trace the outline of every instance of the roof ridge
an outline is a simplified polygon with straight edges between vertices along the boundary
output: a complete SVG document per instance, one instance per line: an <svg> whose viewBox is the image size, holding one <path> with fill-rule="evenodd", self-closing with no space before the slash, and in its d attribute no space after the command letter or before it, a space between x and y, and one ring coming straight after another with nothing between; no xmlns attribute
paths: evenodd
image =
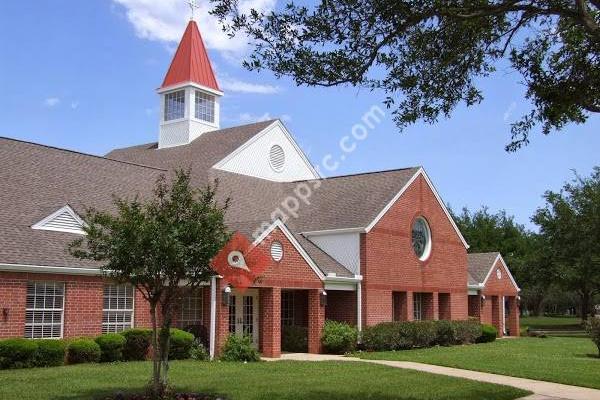
<svg viewBox="0 0 600 400"><path fill-rule="evenodd" d="M75 150L62 148L45 144L38 143L30 141L2 136L0 136L0 139L3 139L12 141L46 148L85 156L96 158L108 161L120 163L139 167L162 171L167 172L167 170L165 169L142 164L119 160L114 159L87 153Z"/></svg>
<svg viewBox="0 0 600 400"><path fill-rule="evenodd" d="M414 169L419 169L423 166L411 166L413 167L397 168L384 170L372 171L353 173L348 174L324 177L317 180L328 180L333 179L351 177L353 176L366 175L384 173L392 172L403 171ZM298 182L302 182L316 180L318 179L307 179L309 180L304 180L292 181L292 183Z"/></svg>
<svg viewBox="0 0 600 400"><path fill-rule="evenodd" d="M487 251L483 252L469 252L468 255L482 255L497 254L501 254L501 252L499 251Z"/></svg>

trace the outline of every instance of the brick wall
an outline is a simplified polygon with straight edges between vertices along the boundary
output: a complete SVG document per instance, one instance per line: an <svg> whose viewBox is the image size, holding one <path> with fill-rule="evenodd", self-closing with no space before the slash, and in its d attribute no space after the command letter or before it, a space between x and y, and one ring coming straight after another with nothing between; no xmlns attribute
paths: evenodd
<svg viewBox="0 0 600 400"><path fill-rule="evenodd" d="M369 325L392 320L392 292L404 292L408 294L405 307L408 311L408 318L412 317L412 292L447 293L450 299L450 314L452 319L466 319L468 310L467 299L467 251L436 198L424 179L419 176L368 234L361 234L361 273L363 277L363 324ZM425 262L421 262L414 253L412 246L412 223L417 216L422 216L427 219L432 233L432 251L430 256Z"/></svg>
<svg viewBox="0 0 600 400"><path fill-rule="evenodd" d="M502 319L503 308L502 297L504 296L508 300L510 312L506 314L506 323L511 336L519 336L519 311L516 299L518 292L510 278L507 270L501 261L497 260L482 292L486 297L485 305L482 311L481 322L492 324L497 327L499 336L503 336L503 323ZM497 271L500 270L500 278L498 278Z"/></svg>
<svg viewBox="0 0 600 400"><path fill-rule="evenodd" d="M325 315L326 319L339 321L348 323L355 326L357 322L356 292L352 291L345 291L327 290L327 305L325 308Z"/></svg>

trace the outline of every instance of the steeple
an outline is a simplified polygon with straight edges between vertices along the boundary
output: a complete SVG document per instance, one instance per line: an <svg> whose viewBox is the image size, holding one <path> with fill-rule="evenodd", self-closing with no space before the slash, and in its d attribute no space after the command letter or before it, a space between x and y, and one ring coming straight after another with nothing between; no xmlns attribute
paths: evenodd
<svg viewBox="0 0 600 400"><path fill-rule="evenodd" d="M206 49L196 22L192 19L188 24L166 75L161 86L158 90L161 100L161 115L159 141L159 148L169 147L187 144L206 132L219 129L219 100L223 93L219 87L208 56Z"/></svg>

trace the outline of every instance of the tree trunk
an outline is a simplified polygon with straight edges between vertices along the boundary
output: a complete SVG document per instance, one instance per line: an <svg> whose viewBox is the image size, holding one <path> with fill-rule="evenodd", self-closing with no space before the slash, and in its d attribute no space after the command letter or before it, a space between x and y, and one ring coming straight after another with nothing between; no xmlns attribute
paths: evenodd
<svg viewBox="0 0 600 400"><path fill-rule="evenodd" d="M590 305L591 299L590 292L586 290L582 290L581 295L581 317L582 321L587 321L590 311Z"/></svg>
<svg viewBox="0 0 600 400"><path fill-rule="evenodd" d="M157 317L156 313L157 311L157 307L156 303L151 303L150 306L151 315L152 331L152 352L153 366L152 389L152 393L153 397L158 398L162 395L161 380L161 366L159 346L158 347Z"/></svg>

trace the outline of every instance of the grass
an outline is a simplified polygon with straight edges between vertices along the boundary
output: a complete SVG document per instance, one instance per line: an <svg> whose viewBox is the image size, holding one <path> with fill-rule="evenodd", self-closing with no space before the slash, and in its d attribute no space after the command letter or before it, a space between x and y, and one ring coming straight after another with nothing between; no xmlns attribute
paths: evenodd
<svg viewBox="0 0 600 400"><path fill-rule="evenodd" d="M361 358L411 361L488 372L600 389L600 360L597 349L590 339L554 337L544 338L520 338L499 340L489 343L463 346L443 347L392 352L359 353Z"/></svg>
<svg viewBox="0 0 600 400"><path fill-rule="evenodd" d="M412 371L355 362L296 362L290 361L251 363L247 364L214 362L176 361L171 364L171 383L179 390L188 392L193 391L225 395L230 400L251 399L288 399L301 400L404 399L409 400L432 399L465 400L471 399L506 400L523 397L527 392L514 388ZM96 399L123 390L130 392L142 391L150 376L151 364L147 362L131 362L108 364L89 364L41 369L0 371L0 399L7 400L18 399L55 400Z"/></svg>
<svg viewBox="0 0 600 400"><path fill-rule="evenodd" d="M540 316L536 317L520 317L520 325L521 329L529 328L539 330L582 330L581 319L577 317L566 317L568 316L560 317L561 316L555 317Z"/></svg>

